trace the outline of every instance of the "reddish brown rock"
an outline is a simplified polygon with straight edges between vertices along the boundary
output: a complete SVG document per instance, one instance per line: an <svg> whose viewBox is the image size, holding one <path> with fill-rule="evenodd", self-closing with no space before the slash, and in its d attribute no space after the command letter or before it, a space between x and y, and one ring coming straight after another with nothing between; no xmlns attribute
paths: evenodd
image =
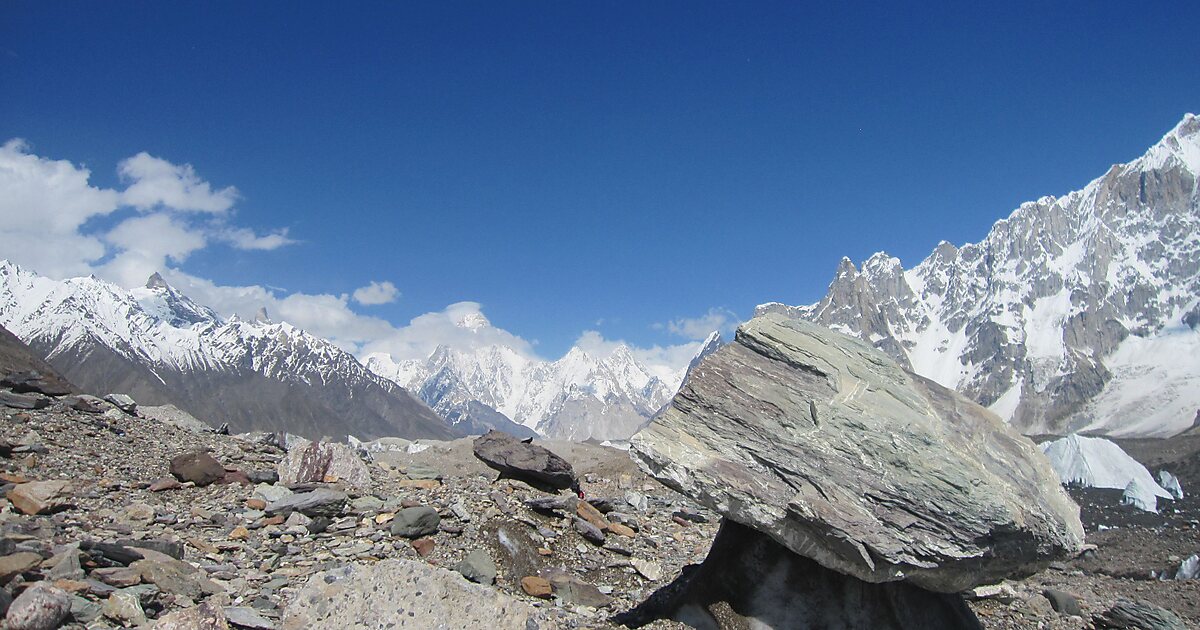
<svg viewBox="0 0 1200 630"><path fill-rule="evenodd" d="M553 591L552 586L548 580L537 576L527 576L520 579L521 589L527 594L531 596L543 599L550 599L553 595Z"/></svg>
<svg viewBox="0 0 1200 630"><path fill-rule="evenodd" d="M224 479L226 471L220 463L206 452L197 450L177 456L170 461L170 473L182 482L190 481L199 487L210 485Z"/></svg>
<svg viewBox="0 0 1200 630"><path fill-rule="evenodd" d="M179 489L181 485L178 480L172 477L162 477L152 483L148 488L150 492L159 492L167 490Z"/></svg>
<svg viewBox="0 0 1200 630"><path fill-rule="evenodd" d="M264 500L257 498L252 498L246 501L246 507L253 510L264 510L267 504Z"/></svg>
<svg viewBox="0 0 1200 630"><path fill-rule="evenodd" d="M578 501L576 505L576 511L579 516L598 529L602 531L607 530L610 524L600 511L590 504L584 501Z"/></svg>
<svg viewBox="0 0 1200 630"><path fill-rule="evenodd" d="M33 552L20 552L0 557L0 585L6 584L16 576L31 570L40 565L43 559L41 555Z"/></svg>
<svg viewBox="0 0 1200 630"><path fill-rule="evenodd" d="M45 514L63 510L72 506L69 500L70 483L59 479L52 481L39 481L20 484L8 491L7 498L22 513L29 515Z"/></svg>
<svg viewBox="0 0 1200 630"><path fill-rule="evenodd" d="M432 538L424 537L412 541L411 545L416 552L423 558L428 556L433 550L435 546L435 542Z"/></svg>

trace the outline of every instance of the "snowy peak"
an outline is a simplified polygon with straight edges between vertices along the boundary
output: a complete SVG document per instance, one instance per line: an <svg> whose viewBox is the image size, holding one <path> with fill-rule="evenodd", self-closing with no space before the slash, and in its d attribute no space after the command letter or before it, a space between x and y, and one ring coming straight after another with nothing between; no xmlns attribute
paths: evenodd
<svg viewBox="0 0 1200 630"><path fill-rule="evenodd" d="M1190 113L1143 156L1113 168L1078 191L1025 203L994 224L983 240L957 247L943 240L923 262L906 271L895 258L879 252L857 267L846 258L840 262L824 299L810 306L760 305L755 314L773 312L811 321L867 340L913 371L964 393L1029 433L1064 433L1079 429L1124 436L1165 436L1187 428L1200 408L1200 249L1200 119Z"/></svg>

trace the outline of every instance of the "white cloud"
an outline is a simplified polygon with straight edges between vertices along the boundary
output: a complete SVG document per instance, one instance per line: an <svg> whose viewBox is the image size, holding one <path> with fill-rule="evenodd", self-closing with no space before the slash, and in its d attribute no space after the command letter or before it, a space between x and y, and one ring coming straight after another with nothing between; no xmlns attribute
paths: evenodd
<svg viewBox="0 0 1200 630"><path fill-rule="evenodd" d="M143 283L151 274L168 268L168 262L181 263L192 253L207 246L207 240L202 231L193 228L175 218L163 213L130 217L104 235L103 239L118 251L112 260L100 267L100 275L124 286L133 286Z"/></svg>
<svg viewBox="0 0 1200 630"><path fill-rule="evenodd" d="M354 291L352 295L353 299L360 304L365 305L380 305L394 302L399 298L400 293L396 286L389 281L378 282L374 280L367 285L359 288Z"/></svg>
<svg viewBox="0 0 1200 630"><path fill-rule="evenodd" d="M655 324L655 329L664 329L673 334L685 338L695 340L704 340L710 333L717 331L725 335L731 333L739 323L738 316L730 310L720 307L709 308L705 314L698 317L690 318L681 317L662 324Z"/></svg>
<svg viewBox="0 0 1200 630"><path fill-rule="evenodd" d="M121 162L118 167L119 174L131 183L122 194L122 202L143 211L158 207L163 207L175 210L220 214L227 212L233 205L238 196L237 190L231 186L215 191L208 182L201 179L190 164L178 165L142 152Z"/></svg>
<svg viewBox="0 0 1200 630"><path fill-rule="evenodd" d="M90 273L92 263L105 255L106 247L96 236L82 234L78 231L90 219L110 214L118 208L119 192L94 187L89 184L90 171L64 160L52 160L29 153L29 147L23 140L13 139L0 146L0 250L3 256L46 274L61 277Z"/></svg>
<svg viewBox="0 0 1200 630"><path fill-rule="evenodd" d="M219 240L241 250L252 250L267 251L277 249L284 246L299 242L288 237L288 231L286 227L263 235L258 235L252 230L245 228L223 228L215 231L214 236Z"/></svg>

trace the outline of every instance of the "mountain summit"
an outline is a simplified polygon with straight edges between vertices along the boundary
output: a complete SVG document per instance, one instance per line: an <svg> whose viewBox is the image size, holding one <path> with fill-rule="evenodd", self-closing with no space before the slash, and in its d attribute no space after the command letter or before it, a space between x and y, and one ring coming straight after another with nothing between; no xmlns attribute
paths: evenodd
<svg viewBox="0 0 1200 630"><path fill-rule="evenodd" d="M907 271L896 258L879 252L858 266L843 258L825 297L816 304L796 307L775 303L760 305L756 313L776 312L821 324L867 340L919 374L966 394L1027 433L1097 432L1120 436L1167 436L1191 427L1200 405L1200 199L1200 119L1191 113L1137 160L1115 165L1081 190L1024 204L996 224L982 241L957 247L942 241L924 261Z"/></svg>
<svg viewBox="0 0 1200 630"><path fill-rule="evenodd" d="M172 404L214 425L228 422L234 430L284 430L316 438L325 435L388 436L448 438L457 435L436 414L402 388L366 370L353 356L327 341L285 323L272 323L264 317L252 323L236 318L225 320L171 287L158 273L151 276L145 287L129 290L89 277L57 281L29 272L7 261L0 261L0 322L84 391L128 393L145 405Z"/></svg>

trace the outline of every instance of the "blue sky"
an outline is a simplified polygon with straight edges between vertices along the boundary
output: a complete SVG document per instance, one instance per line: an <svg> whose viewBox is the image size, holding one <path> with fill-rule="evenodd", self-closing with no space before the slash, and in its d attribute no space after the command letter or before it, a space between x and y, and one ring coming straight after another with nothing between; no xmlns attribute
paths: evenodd
<svg viewBox="0 0 1200 630"><path fill-rule="evenodd" d="M1162 3L948 3L894 9L836 3L520 3L103 3L7 2L0 6L0 141L23 138L19 154L90 169L89 186L109 192L152 181L118 166L144 151L143 167L193 167L171 172L210 202L229 187L228 206L215 211L153 196L140 208L124 197L72 227L82 234L105 235L129 219L170 211L158 225L188 228L201 239L148 257L207 287L267 287L274 302L295 296L286 314L323 333L363 349L419 317L464 301L478 303L495 325L530 343L544 357L558 357L587 330L644 347L690 343L706 313L711 323L744 317L763 301L806 303L820 299L842 255L859 261L882 249L912 266L942 240L976 241L1021 202L1082 187L1113 163L1133 159L1200 104L1198 6ZM148 220L101 240L104 253L87 264L100 269L154 233ZM389 303L364 305L347 296L372 282L391 282L399 295ZM306 308L332 308L324 318L296 316ZM386 287L371 303L394 297Z"/></svg>

